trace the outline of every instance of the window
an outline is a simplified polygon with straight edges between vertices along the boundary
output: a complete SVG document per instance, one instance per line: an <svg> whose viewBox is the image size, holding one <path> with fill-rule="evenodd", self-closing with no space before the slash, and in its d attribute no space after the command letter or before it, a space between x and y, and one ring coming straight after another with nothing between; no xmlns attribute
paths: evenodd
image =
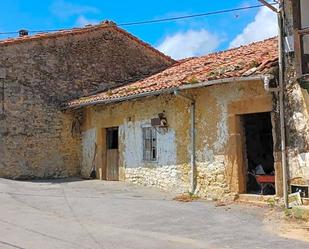
<svg viewBox="0 0 309 249"><path fill-rule="evenodd" d="M309 0L293 0L293 13L295 40L295 52L296 60L298 71L300 75L309 74L309 15L307 14L309 11Z"/></svg>
<svg viewBox="0 0 309 249"><path fill-rule="evenodd" d="M157 141L156 132L155 128L151 127L144 127L142 128L143 136L143 160L146 161L156 161L157 159Z"/></svg>

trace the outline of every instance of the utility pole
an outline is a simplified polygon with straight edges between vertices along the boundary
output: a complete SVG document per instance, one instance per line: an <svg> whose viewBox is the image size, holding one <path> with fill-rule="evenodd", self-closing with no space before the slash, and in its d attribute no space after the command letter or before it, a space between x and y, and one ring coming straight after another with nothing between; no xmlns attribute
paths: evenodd
<svg viewBox="0 0 309 249"><path fill-rule="evenodd" d="M283 1L278 2L279 6L279 10L271 4L264 0L258 0L263 4L277 14L278 24L278 49L279 55L278 53L279 75L279 102L280 122L280 126L281 148L281 158L282 170L283 188L283 192L284 204L286 208L289 208L288 197L288 171L287 167L286 148L285 116L284 111L284 65L283 67L284 60L283 55L284 57L283 48L283 18L282 11L283 11L282 7Z"/></svg>

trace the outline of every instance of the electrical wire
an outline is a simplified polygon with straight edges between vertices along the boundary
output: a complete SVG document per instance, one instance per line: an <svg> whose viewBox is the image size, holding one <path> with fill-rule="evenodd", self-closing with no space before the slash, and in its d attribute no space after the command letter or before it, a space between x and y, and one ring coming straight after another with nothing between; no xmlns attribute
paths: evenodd
<svg viewBox="0 0 309 249"><path fill-rule="evenodd" d="M261 4L260 5L256 5L243 7L228 9L209 12L197 14L180 16L168 18L164 18L152 20L139 21L122 23L121 23L116 26L123 26L121 27L130 26L141 25L148 24L152 24L156 23L173 21L193 18L202 17L221 14L247 10L265 7L265 5ZM28 30L29 33L54 32L66 30L67 29L48 29L44 30ZM20 32L18 31L9 31L7 32L0 32L0 35L6 35L17 34ZM270 5L275 5L277 4L275 1Z"/></svg>
<svg viewBox="0 0 309 249"><path fill-rule="evenodd" d="M204 13L191 15L182 16L167 18L153 20L141 21L125 23L121 23L117 26L129 26L136 25L147 24L163 22L178 20L207 16L221 14L238 11L253 9L262 7L266 7L263 5L253 5L255 6L250 6L237 8L222 10ZM275 3L271 4L274 5L275 5Z"/></svg>

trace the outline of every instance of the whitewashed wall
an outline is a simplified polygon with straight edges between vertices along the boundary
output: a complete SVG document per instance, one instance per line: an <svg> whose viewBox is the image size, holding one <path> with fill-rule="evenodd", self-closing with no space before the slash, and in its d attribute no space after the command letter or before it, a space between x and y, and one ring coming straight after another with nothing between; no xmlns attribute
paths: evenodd
<svg viewBox="0 0 309 249"><path fill-rule="evenodd" d="M96 129L94 128L92 129L90 129L82 133L82 160L81 175L85 177L89 177L92 167L92 163L95 151L96 135Z"/></svg>
<svg viewBox="0 0 309 249"><path fill-rule="evenodd" d="M146 121L129 122L119 127L120 131L120 136L123 140L124 145L123 156L123 161L125 168L125 174L126 180L140 185L155 186L167 190L171 190L181 192L185 192L189 190L188 181L184 172L184 165L177 165L176 162L177 152L175 131L172 129L162 130L164 129L158 129L157 134L157 162L147 162L143 161L143 151L142 128L149 126L149 120Z"/></svg>
<svg viewBox="0 0 309 249"><path fill-rule="evenodd" d="M151 166L155 167L172 165L176 165L176 146L175 131L171 129L164 130L158 128L157 135L157 154L158 160L152 163L144 162L143 159L143 143L142 128L149 126L149 120L145 121L128 122L119 127L120 137L123 138L124 147L123 154L124 164L125 168L149 167Z"/></svg>

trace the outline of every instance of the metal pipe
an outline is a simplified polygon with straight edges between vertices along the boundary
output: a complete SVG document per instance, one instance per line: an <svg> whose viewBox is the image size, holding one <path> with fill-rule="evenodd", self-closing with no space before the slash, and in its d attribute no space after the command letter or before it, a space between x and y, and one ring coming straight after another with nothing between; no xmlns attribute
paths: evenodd
<svg viewBox="0 0 309 249"><path fill-rule="evenodd" d="M175 96L178 96L185 99L190 101L190 117L191 121L190 138L191 151L190 160L191 167L190 172L190 193L194 194L196 189L196 150L195 137L196 133L195 126L195 110L196 106L195 105L195 101L193 97L182 94L177 90L174 91Z"/></svg>
<svg viewBox="0 0 309 249"><path fill-rule="evenodd" d="M286 145L285 128L284 105L284 78L283 55L283 12L282 5L285 3L281 0L280 1L278 10L270 4L263 0L258 0L272 10L277 13L278 25L278 48L279 56L278 60L279 68L279 101L280 123L281 145L281 156L283 180L283 195L285 207L289 209L288 196L288 172L286 154Z"/></svg>
<svg viewBox="0 0 309 249"><path fill-rule="evenodd" d="M195 101L192 101L190 106L191 118L191 145L192 149L191 158L191 193L194 194L196 189L196 169L195 150L196 152L195 143L195 105Z"/></svg>
<svg viewBox="0 0 309 249"><path fill-rule="evenodd" d="M283 192L284 204L286 208L289 208L288 197L288 171L287 167L286 148L285 124L284 109L284 82L283 59L283 32L282 28L283 28L282 6L280 6L280 10L277 15L278 19L278 26L279 32L278 39L279 49L278 47L279 53L279 57L278 61L279 67L279 89L280 87L279 96L279 101L280 123L281 145L281 161L282 165L283 185Z"/></svg>

